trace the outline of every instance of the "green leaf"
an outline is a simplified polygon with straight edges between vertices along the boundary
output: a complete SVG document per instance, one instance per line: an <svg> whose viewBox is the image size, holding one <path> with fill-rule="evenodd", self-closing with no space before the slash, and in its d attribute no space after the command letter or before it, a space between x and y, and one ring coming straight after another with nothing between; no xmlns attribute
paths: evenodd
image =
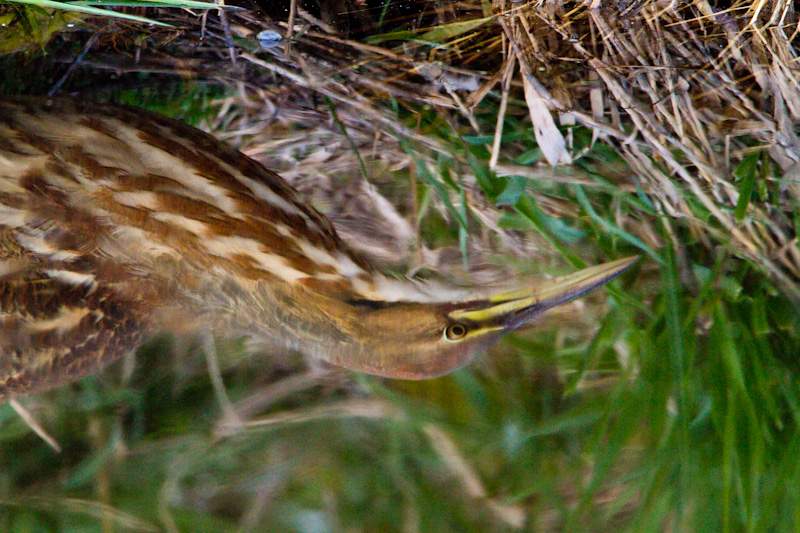
<svg viewBox="0 0 800 533"><path fill-rule="evenodd" d="M71 6L95 6L118 7L172 7L196 9L223 9L226 11L242 11L241 7L218 4L211 2L198 2L194 0L80 0L76 2L63 2Z"/></svg>
<svg viewBox="0 0 800 533"><path fill-rule="evenodd" d="M735 217L738 222L742 222L749 204L756 181L758 163L761 158L761 152L753 152L746 155L734 171L734 175L741 179L740 194L734 212Z"/></svg>
<svg viewBox="0 0 800 533"><path fill-rule="evenodd" d="M506 186L502 192L496 197L495 202L497 206L504 206L516 204L526 189L529 181L528 179L520 176L513 176L508 179Z"/></svg>
<svg viewBox="0 0 800 533"><path fill-rule="evenodd" d="M539 161L543 155L541 149L537 147L528 150L516 157L515 162L521 165L531 165Z"/></svg>
<svg viewBox="0 0 800 533"><path fill-rule="evenodd" d="M371 44L378 44L386 41L399 40L412 40L415 38L415 34L413 31L405 30L401 30L379 35L372 36L367 39L367 42Z"/></svg>
<svg viewBox="0 0 800 533"><path fill-rule="evenodd" d="M432 44L441 44L448 40L470 31L480 26L493 19L493 17L486 17L482 18L456 22L442 26L438 26L419 35L415 31L403 30L372 36L367 39L367 43L378 44L386 41L399 40L407 40L420 41Z"/></svg>
<svg viewBox="0 0 800 533"><path fill-rule="evenodd" d="M440 44L448 40L479 27L494 18L492 17L484 17L484 18L462 21L435 27L435 28L420 35L419 39L425 41Z"/></svg>
<svg viewBox="0 0 800 533"><path fill-rule="evenodd" d="M15 3L47 8L78 12L94 15L119 18L129 20L166 27L171 27L170 25L142 17L116 12L108 10L85 6L75 5L63 2L59 2L50 0L14 0Z"/></svg>
<svg viewBox="0 0 800 533"><path fill-rule="evenodd" d="M229 11L242 9L235 6L222 5L210 2L203 2L192 0L82 0L73 2L63 2L71 6L105 6L109 7L116 6L160 7L171 7L201 9L223 9Z"/></svg>
<svg viewBox="0 0 800 533"><path fill-rule="evenodd" d="M467 144L472 145L484 145L494 142L495 134L487 134L485 135L465 135L461 136L462 140ZM501 142L510 142L519 140L525 138L525 132L515 132L501 135Z"/></svg>
<svg viewBox="0 0 800 533"><path fill-rule="evenodd" d="M539 209L533 198L527 195L523 195L515 207L518 212L533 224L548 241L553 246L576 267L581 268L586 266L582 260L572 253L561 243L559 239L554 238L545 214Z"/></svg>

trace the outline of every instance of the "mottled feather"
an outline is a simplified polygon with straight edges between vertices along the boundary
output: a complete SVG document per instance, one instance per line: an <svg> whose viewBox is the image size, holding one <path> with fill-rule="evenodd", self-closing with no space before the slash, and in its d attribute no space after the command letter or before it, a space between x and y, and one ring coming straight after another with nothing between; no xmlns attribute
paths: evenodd
<svg viewBox="0 0 800 533"><path fill-rule="evenodd" d="M41 389L84 374L130 350L163 326L165 311L196 306L201 315L208 286L273 280L303 284L324 292L366 297L374 292L368 267L340 241L329 222L313 209L297 200L295 191L278 176L247 157L195 128L135 108L79 102L68 99L0 101L0 397Z"/></svg>

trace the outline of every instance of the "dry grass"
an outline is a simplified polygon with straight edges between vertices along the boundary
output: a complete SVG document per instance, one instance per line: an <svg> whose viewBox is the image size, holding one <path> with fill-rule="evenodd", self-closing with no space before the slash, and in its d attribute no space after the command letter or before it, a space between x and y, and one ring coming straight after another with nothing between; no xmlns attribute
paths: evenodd
<svg viewBox="0 0 800 533"><path fill-rule="evenodd" d="M182 528L311 530L316 523L334 530L538 529L543 530L793 530L799 497L784 491L800 479L795 453L800 447L796 354L799 347L798 136L797 15L788 1L723 5L697 1L640 3L418 2L409 17L392 10L356 10L364 2L343 3L366 32L350 36L323 13L296 9L293 28L246 11L200 17L134 8L175 27L145 29L127 22L91 19L49 44L49 58L33 60L39 86L8 71L3 91L48 91L89 38L95 41L61 91L113 97L195 122L277 170L332 219L349 243L384 266L405 272L447 271L451 276L489 281L510 271L558 269L565 260L577 266L609 255L644 254L634 286L598 295L542 324L536 336L517 336L483 362L444 380L419 384L385 382L302 366L290 356L273 353L241 363L237 348L221 349L210 381L203 363L174 349L169 385L152 350L144 352L135 381L87 382L27 405L70 457L68 488L46 486L53 471L30 467L27 455L8 477L13 506L40 509L13 491L41 489L62 504L74 496L93 502L88 512L175 530ZM0 442L0 457L19 446L21 429L7 426ZM293 39L262 49L255 36L265 29ZM215 393L242 421L218 416ZM66 422L93 430L88 440Z"/></svg>

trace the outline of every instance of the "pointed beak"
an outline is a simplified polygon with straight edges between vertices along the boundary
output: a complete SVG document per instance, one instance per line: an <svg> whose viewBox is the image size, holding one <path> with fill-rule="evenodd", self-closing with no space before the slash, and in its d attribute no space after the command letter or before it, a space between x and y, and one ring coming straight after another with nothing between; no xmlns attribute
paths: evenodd
<svg viewBox="0 0 800 533"><path fill-rule="evenodd" d="M549 309L574 300L607 283L623 273L639 260L639 255L587 268L571 274L552 279L540 281L532 288L490 296L470 307L457 310L448 314L451 319L476 324L483 333L500 330L508 331L516 328L529 321L537 315Z"/></svg>

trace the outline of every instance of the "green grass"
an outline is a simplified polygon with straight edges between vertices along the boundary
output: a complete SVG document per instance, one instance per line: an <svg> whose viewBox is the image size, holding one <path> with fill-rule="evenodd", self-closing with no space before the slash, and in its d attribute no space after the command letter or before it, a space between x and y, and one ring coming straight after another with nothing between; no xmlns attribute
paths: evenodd
<svg viewBox="0 0 800 533"><path fill-rule="evenodd" d="M0 525L2 531L381 531L515 531L513 515L520 513L526 530L601 531L794 531L800 529L800 360L800 316L797 303L779 290L757 265L740 256L721 231L700 239L688 220L661 215L643 189L623 189L611 169L629 168L611 146L589 144L590 132L575 128L575 152L586 150L575 166L592 186L495 176L488 168L487 140L434 111L388 101L399 122L448 146L449 155L431 155L410 139L400 146L415 159L420 206L440 201L450 221L430 209L420 214L427 242L464 245L480 226L468 203L460 169L469 169L488 201L505 206L500 226L530 232L576 268L599 257L643 256L639 264L592 301L608 301L566 321L545 321L545 328L513 334L476 363L449 376L428 382L389 381L363 376L316 382L280 398L253 417L272 421L226 437L215 432L221 416L202 357L191 345L184 353L163 337L140 350L131 379L122 379L122 364L101 375L23 401L64 448L58 455L30 431L8 405L0 406ZM303 371L301 359L268 353L243 358L241 345L221 346L224 378L233 401L237 402ZM781 179L765 150L748 153L734 168L741 194L734 210L741 221L750 203L768 204L776 198L763 184ZM511 113L504 132L511 158L532 164L541 155L526 122ZM149 104L155 109L191 122L216 94L212 88L196 99L183 95ZM578 211L575 217L557 216L543 207L543 197L564 201ZM716 225L688 190L680 190L703 224ZM480 124L491 132L495 104L486 104ZM139 96L128 94L119 99L139 103Z"/></svg>
<svg viewBox="0 0 800 533"><path fill-rule="evenodd" d="M213 3L190 0L151 0L117 1L100 0L88 1L25 0L7 0L7 4L19 6L25 6L37 13L47 13L54 10L86 15L106 17L160 26L169 27L170 25L157 20L103 8L97 6L116 7L163 7L185 9L220 9L219 5ZM7 24L13 21L8 19ZM30 18L30 14L25 16Z"/></svg>

